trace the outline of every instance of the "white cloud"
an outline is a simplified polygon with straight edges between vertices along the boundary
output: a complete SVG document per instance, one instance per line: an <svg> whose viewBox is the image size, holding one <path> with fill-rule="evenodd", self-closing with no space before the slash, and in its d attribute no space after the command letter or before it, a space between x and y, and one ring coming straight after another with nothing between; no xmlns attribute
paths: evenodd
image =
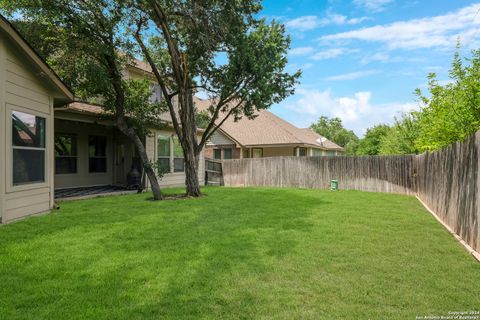
<svg viewBox="0 0 480 320"><path fill-rule="evenodd" d="M335 25L353 25L358 24L368 19L367 17L351 18L350 19L346 16L338 14L329 11L325 17L319 20L319 24L322 26L334 24Z"/></svg>
<svg viewBox="0 0 480 320"><path fill-rule="evenodd" d="M320 27L330 25L353 25L358 24L368 19L367 17L349 18L345 16L328 11L325 17L321 18L317 16L312 15L299 17L286 22L285 25L289 28L293 30L302 31L306 31L314 29Z"/></svg>
<svg viewBox="0 0 480 320"><path fill-rule="evenodd" d="M363 41L378 42L386 44L389 49L411 49L441 47L450 47L455 45L457 37L461 37L463 43L474 41L479 35L480 15L476 14L480 11L480 4L475 4L453 12L439 16L395 22L391 24L381 25L345 32L323 36L320 40L327 41L333 41L358 40Z"/></svg>
<svg viewBox="0 0 480 320"><path fill-rule="evenodd" d="M362 58L361 63L363 64L367 64L373 62L386 62L390 60L391 59L389 55L390 54L388 54L384 52L378 52L371 55L368 55Z"/></svg>
<svg viewBox="0 0 480 320"><path fill-rule="evenodd" d="M372 75L377 74L380 72L377 70L367 70L365 71L361 71L348 73L332 76L325 78L326 81L339 81L354 80Z"/></svg>
<svg viewBox="0 0 480 320"><path fill-rule="evenodd" d="M315 50L314 49L313 47L296 47L298 48L293 48L289 50L289 55L292 56L303 56L311 53Z"/></svg>
<svg viewBox="0 0 480 320"><path fill-rule="evenodd" d="M337 117L341 118L347 128L354 130L359 135L363 135L367 128L379 123L392 123L395 115L401 112L406 112L418 108L417 103L398 103L376 104L372 104L372 92L368 91L357 92L351 96L347 96L335 97L329 89L324 91L299 89L296 94L301 97L296 102L290 103L284 103L283 106L293 114L290 120L300 127L306 127L317 120L320 116Z"/></svg>
<svg viewBox="0 0 480 320"><path fill-rule="evenodd" d="M314 29L318 26L318 17L316 16L304 16L288 21L285 25L289 28L301 31L305 31L309 30Z"/></svg>
<svg viewBox="0 0 480 320"><path fill-rule="evenodd" d="M354 4L360 7L363 7L373 12L379 12L384 10L386 5L390 4L394 0L354 0Z"/></svg>
<svg viewBox="0 0 480 320"><path fill-rule="evenodd" d="M311 59L316 60L322 60L329 59L337 57L346 53L348 51L344 48L333 48L331 49L323 50L316 53L311 57Z"/></svg>

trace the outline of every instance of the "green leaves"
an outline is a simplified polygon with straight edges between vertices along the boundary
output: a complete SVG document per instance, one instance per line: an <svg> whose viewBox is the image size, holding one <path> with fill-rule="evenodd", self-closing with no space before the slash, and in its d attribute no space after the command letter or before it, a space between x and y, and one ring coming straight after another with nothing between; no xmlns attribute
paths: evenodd
<svg viewBox="0 0 480 320"><path fill-rule="evenodd" d="M415 144L419 135L419 124L417 119L415 113L404 113L400 118L396 118L395 123L387 132L380 141L379 154L386 155L417 154L419 151Z"/></svg>
<svg viewBox="0 0 480 320"><path fill-rule="evenodd" d="M381 143L384 138L388 133L390 129L389 125L380 124L368 129L364 137L360 141L356 153L358 155L378 155L380 152L380 147Z"/></svg>
<svg viewBox="0 0 480 320"><path fill-rule="evenodd" d="M331 119L325 116L321 116L318 121L310 126L314 131L328 139L345 148L347 154L351 155L355 154L359 139L353 131L345 129L340 118L336 117Z"/></svg>
<svg viewBox="0 0 480 320"><path fill-rule="evenodd" d="M433 151L465 138L480 129L480 50L474 50L471 57L465 60L469 65L465 65L458 51L455 54L450 73L450 82L444 85L440 85L435 74L430 74L428 78L429 80L428 96L424 95L418 88L415 93L419 99L424 105L421 111L415 114L418 118L418 126L419 132L418 137L415 142L416 148L422 151Z"/></svg>

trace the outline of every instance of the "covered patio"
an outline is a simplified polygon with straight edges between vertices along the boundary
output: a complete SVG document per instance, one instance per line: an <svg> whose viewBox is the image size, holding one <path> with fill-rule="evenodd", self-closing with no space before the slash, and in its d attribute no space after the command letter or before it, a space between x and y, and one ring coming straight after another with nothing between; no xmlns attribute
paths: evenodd
<svg viewBox="0 0 480 320"><path fill-rule="evenodd" d="M109 185L104 186L80 187L72 188L55 189L55 200L71 200L91 198L99 196L107 196L114 195L131 194L138 193L138 190L134 190L121 186Z"/></svg>

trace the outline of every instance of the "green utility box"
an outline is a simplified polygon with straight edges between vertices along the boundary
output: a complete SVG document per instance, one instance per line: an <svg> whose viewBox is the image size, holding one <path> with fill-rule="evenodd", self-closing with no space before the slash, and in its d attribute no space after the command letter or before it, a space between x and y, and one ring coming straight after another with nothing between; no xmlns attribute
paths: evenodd
<svg viewBox="0 0 480 320"><path fill-rule="evenodd" d="M329 188L333 191L337 191L338 189L338 180L331 180L331 184L330 187L332 188Z"/></svg>

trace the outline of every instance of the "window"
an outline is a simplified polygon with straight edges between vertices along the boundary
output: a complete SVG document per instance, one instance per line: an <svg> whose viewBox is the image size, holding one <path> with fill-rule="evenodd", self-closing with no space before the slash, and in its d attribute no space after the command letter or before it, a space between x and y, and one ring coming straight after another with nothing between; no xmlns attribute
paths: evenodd
<svg viewBox="0 0 480 320"><path fill-rule="evenodd" d="M45 182L45 168L46 146L45 142L46 130L46 122L45 118L17 111L12 111L12 130L13 176L12 182L14 186L33 183L38 183Z"/></svg>
<svg viewBox="0 0 480 320"><path fill-rule="evenodd" d="M107 172L107 157L106 153L107 139L105 136L89 136L89 173L98 173Z"/></svg>
<svg viewBox="0 0 480 320"><path fill-rule="evenodd" d="M162 97L162 93L161 88L159 84L151 84L150 86L152 94L150 97L149 102L152 103L158 103L161 101Z"/></svg>
<svg viewBox="0 0 480 320"><path fill-rule="evenodd" d="M303 148L302 147L298 148L299 152L298 150L299 157L300 156L304 157L307 156L307 148Z"/></svg>
<svg viewBox="0 0 480 320"><path fill-rule="evenodd" d="M221 149L214 149L214 159L221 160Z"/></svg>
<svg viewBox="0 0 480 320"><path fill-rule="evenodd" d="M312 149L313 156L321 156L323 155L323 151L319 149Z"/></svg>
<svg viewBox="0 0 480 320"><path fill-rule="evenodd" d="M250 154L249 149L243 149L243 158L249 158L250 156Z"/></svg>
<svg viewBox="0 0 480 320"><path fill-rule="evenodd" d="M225 148L224 150L223 148L224 155L224 159L232 159L232 149L230 148Z"/></svg>
<svg viewBox="0 0 480 320"><path fill-rule="evenodd" d="M262 158L263 156L263 149L259 148L253 148L252 151L252 158Z"/></svg>
<svg viewBox="0 0 480 320"><path fill-rule="evenodd" d="M157 158L159 174L160 173L169 173L170 171L170 138L169 136L165 136L159 135L158 138L158 160Z"/></svg>
<svg viewBox="0 0 480 320"><path fill-rule="evenodd" d="M58 134L58 132L55 136L55 174L70 174L77 173L77 140L75 135L71 134Z"/></svg>
<svg viewBox="0 0 480 320"><path fill-rule="evenodd" d="M173 137L174 157L174 172L183 172L185 167L184 162L184 157L183 150L179 141L177 137Z"/></svg>

